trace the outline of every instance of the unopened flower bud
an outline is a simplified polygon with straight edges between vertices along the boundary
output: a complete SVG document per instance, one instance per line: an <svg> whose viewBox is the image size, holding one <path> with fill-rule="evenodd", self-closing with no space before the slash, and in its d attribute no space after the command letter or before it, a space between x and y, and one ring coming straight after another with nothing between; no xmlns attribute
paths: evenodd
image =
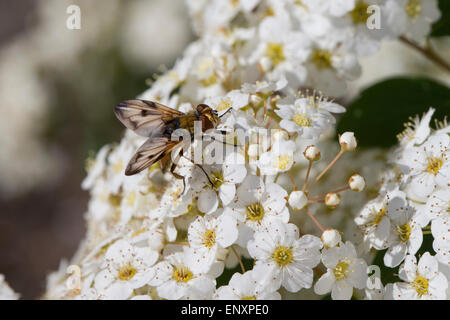
<svg viewBox="0 0 450 320"><path fill-rule="evenodd" d="M325 248L331 248L337 246L341 241L341 237L340 232L334 229L328 228L323 233L321 237L322 243L323 243Z"/></svg>
<svg viewBox="0 0 450 320"><path fill-rule="evenodd" d="M292 208L296 210L300 210L304 208L306 205L308 201L307 197L303 191L294 191L290 193L289 200L288 199L289 204Z"/></svg>
<svg viewBox="0 0 450 320"><path fill-rule="evenodd" d="M351 151L357 148L357 142L353 132L346 132L339 136L339 142L343 151Z"/></svg>
<svg viewBox="0 0 450 320"><path fill-rule="evenodd" d="M365 180L362 176L358 174L353 174L349 179L349 186L351 189L351 190L359 192L363 190L364 190L365 186L366 185Z"/></svg>
<svg viewBox="0 0 450 320"><path fill-rule="evenodd" d="M306 147L303 153L305 158L308 160L313 161L317 161L321 158L321 154L319 149L316 146L312 145L311 145Z"/></svg>
<svg viewBox="0 0 450 320"><path fill-rule="evenodd" d="M341 196L337 193L331 192L325 195L325 204L329 207L333 208L337 207L340 204L341 200Z"/></svg>

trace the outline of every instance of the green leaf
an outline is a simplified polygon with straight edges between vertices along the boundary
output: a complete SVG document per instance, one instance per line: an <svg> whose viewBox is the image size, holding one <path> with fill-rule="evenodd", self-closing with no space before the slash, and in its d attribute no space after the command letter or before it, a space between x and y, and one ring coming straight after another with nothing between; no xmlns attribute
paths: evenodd
<svg viewBox="0 0 450 320"><path fill-rule="evenodd" d="M424 78L393 78L376 84L363 91L359 97L348 106L347 111L340 119L337 127L338 133L349 131L354 131L360 146L377 147L390 147L397 143L396 135L404 130L404 123L408 121L409 117L424 113L431 107L436 109L434 116L435 119L442 120L445 116L450 114L450 89L447 87L432 80Z"/></svg>
<svg viewBox="0 0 450 320"><path fill-rule="evenodd" d="M440 19L436 23L432 25L432 30L430 34L431 37L435 37L450 36L450 1L448 0L439 0L439 8L441 12L442 15Z"/></svg>

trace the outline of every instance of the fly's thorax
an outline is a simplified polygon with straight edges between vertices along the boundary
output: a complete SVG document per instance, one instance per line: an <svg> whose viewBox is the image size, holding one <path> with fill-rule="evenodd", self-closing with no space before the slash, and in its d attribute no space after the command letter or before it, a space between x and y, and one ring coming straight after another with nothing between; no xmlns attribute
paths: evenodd
<svg viewBox="0 0 450 320"><path fill-rule="evenodd" d="M208 131L207 130L216 128L220 123L220 117L218 117L217 112L207 105L205 104L199 104L196 109L196 113L198 116L198 120L201 121L201 125L202 129L203 132Z"/></svg>

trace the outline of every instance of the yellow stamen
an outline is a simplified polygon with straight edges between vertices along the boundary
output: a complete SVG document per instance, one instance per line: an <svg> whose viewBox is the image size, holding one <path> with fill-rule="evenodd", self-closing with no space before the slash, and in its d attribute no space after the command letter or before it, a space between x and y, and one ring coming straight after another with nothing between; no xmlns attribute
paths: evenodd
<svg viewBox="0 0 450 320"><path fill-rule="evenodd" d="M421 14L422 10L422 6L420 1L416 0L409 0L405 7L406 14L412 19L416 19Z"/></svg>
<svg viewBox="0 0 450 320"><path fill-rule="evenodd" d="M437 174L441 168L444 162L442 158L428 158L428 162L427 171L432 174L437 175Z"/></svg>
<svg viewBox="0 0 450 320"><path fill-rule="evenodd" d="M403 242L407 242L409 240L411 233L411 228L409 224L407 223L401 226L397 226L397 232L401 241Z"/></svg>
<svg viewBox="0 0 450 320"><path fill-rule="evenodd" d="M208 230L204 233L203 238L203 243L206 247L210 248L214 245L216 241L216 237L215 230Z"/></svg>
<svg viewBox="0 0 450 320"><path fill-rule="evenodd" d="M284 51L282 45L277 43L269 43L267 46L265 55L271 60L274 65L276 65L280 63L285 60Z"/></svg>
<svg viewBox="0 0 450 320"><path fill-rule="evenodd" d="M279 155L276 160L275 167L280 170L286 170L291 161L291 157L288 155Z"/></svg>
<svg viewBox="0 0 450 320"><path fill-rule="evenodd" d="M341 280L345 279L348 275L349 271L348 268L350 263L346 260L343 260L338 263L333 271L334 275L336 280Z"/></svg>
<svg viewBox="0 0 450 320"><path fill-rule="evenodd" d="M252 221L259 221L263 219L264 215L264 209L260 203L254 203L248 206L246 211L247 213L247 219L251 220Z"/></svg>
<svg viewBox="0 0 450 320"><path fill-rule="evenodd" d="M376 212L374 212L374 216L373 223L376 225L378 225L386 214L386 209L383 207L382 209Z"/></svg>
<svg viewBox="0 0 450 320"><path fill-rule="evenodd" d="M370 6L363 1L358 1L356 4L354 9L350 13L352 19L354 23L355 24L362 23L366 23L370 16L367 11L367 8Z"/></svg>
<svg viewBox="0 0 450 320"><path fill-rule="evenodd" d="M136 273L136 269L134 268L129 264L127 264L120 269L119 272L118 276L120 280L125 281L127 281L133 278Z"/></svg>
<svg viewBox="0 0 450 320"><path fill-rule="evenodd" d="M417 276L415 280L411 283L411 285L416 291L419 295L420 296L422 296L428 294L428 289L429 287L428 280L421 276Z"/></svg>
<svg viewBox="0 0 450 320"><path fill-rule="evenodd" d="M185 282L185 283L192 279L193 274L192 273L189 269L184 266L174 270L173 274L173 278L178 282Z"/></svg>
<svg viewBox="0 0 450 320"><path fill-rule="evenodd" d="M292 248L282 246L278 246L275 250L272 255L272 259L281 267L285 267L287 265L292 262L293 258Z"/></svg>
<svg viewBox="0 0 450 320"><path fill-rule="evenodd" d="M224 182L223 173L219 171L220 172L215 172L210 175L210 179L215 188L218 189L223 183Z"/></svg>
<svg viewBox="0 0 450 320"><path fill-rule="evenodd" d="M329 52L330 51L317 49L313 52L312 59L313 63L320 69L324 69L331 68L332 66L331 57L331 53Z"/></svg>
<svg viewBox="0 0 450 320"><path fill-rule="evenodd" d="M311 124L310 119L305 115L307 114L301 113L296 113L292 118L292 119L298 126L303 127L307 127L311 126Z"/></svg>
<svg viewBox="0 0 450 320"><path fill-rule="evenodd" d="M108 198L109 203L114 207L118 208L121 204L122 198L120 195L110 194Z"/></svg>
<svg viewBox="0 0 450 320"><path fill-rule="evenodd" d="M217 107L217 110L220 111L224 111L229 109L232 105L231 101L227 98L225 98L221 100Z"/></svg>

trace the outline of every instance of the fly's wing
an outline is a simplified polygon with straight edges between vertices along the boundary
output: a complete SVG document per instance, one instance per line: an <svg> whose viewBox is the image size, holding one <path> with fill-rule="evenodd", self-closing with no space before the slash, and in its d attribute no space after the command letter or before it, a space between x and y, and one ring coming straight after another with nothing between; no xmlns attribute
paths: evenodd
<svg viewBox="0 0 450 320"><path fill-rule="evenodd" d="M167 137L154 137L148 139L137 151L133 157L128 164L128 165L124 174L128 176L136 174L147 168L151 166L156 162L162 159L168 154L170 157L170 153L180 142L176 141L172 141Z"/></svg>
<svg viewBox="0 0 450 320"><path fill-rule="evenodd" d="M185 114L181 112L155 102L143 100L128 100L122 102L115 107L114 111L118 119L128 128L132 130L139 135L149 137L159 135L164 131L165 124L177 117Z"/></svg>

